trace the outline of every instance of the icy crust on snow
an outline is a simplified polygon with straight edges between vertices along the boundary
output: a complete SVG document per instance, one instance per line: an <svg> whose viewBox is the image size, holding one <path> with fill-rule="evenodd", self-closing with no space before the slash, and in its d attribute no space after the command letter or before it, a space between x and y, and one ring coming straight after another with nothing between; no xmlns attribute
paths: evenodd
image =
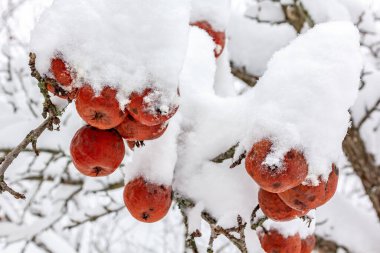
<svg viewBox="0 0 380 253"><path fill-rule="evenodd" d="M268 65L268 69L258 83L256 88L247 96L251 98L251 108L255 108L251 115L254 120L247 138L242 143L248 151L252 144L264 138L270 138L274 143L272 151L264 163L280 165L284 154L292 148L297 149L305 154L309 167L308 179L318 184L318 176L327 179L331 169L331 163L337 163L342 152L342 142L346 134L350 118L348 110L355 100L358 92L362 62L360 51L358 30L349 22L332 22L319 25L294 40L291 44L274 55Z"/></svg>
<svg viewBox="0 0 380 253"><path fill-rule="evenodd" d="M260 76L265 72L267 63L275 52L288 44L291 40L295 39L297 35L295 29L287 24L276 25L264 24L260 24L253 20L238 14L234 13L231 17L227 33L230 38L228 50L229 50L233 63L238 67L245 67L249 73Z"/></svg>
<svg viewBox="0 0 380 253"><path fill-rule="evenodd" d="M190 16L191 23L199 21L205 21L209 22L214 29L218 31L224 31L228 23L230 12L230 0L191 0L191 18Z"/></svg>
<svg viewBox="0 0 380 253"><path fill-rule="evenodd" d="M30 47L32 52L36 53L37 57L36 67L41 73L48 74L50 66L51 59L56 56L64 59L76 73L76 85L80 86L85 82L89 83L96 91L100 91L103 86L110 86L119 89L119 100L123 105L127 102L125 98L133 91L141 91L147 86L153 86L166 92L170 98L175 95L187 47L190 12L190 4L188 0L143 0L139 1L129 0L100 0L96 1L84 0L55 0L51 6L42 15L32 34Z"/></svg>

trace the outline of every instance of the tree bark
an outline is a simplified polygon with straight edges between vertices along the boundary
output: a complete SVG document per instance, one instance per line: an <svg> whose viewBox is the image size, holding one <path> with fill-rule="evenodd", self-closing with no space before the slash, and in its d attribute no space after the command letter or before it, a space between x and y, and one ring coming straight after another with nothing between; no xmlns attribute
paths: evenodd
<svg viewBox="0 0 380 253"><path fill-rule="evenodd" d="M343 143L343 149L356 174L360 177L365 190L371 201L376 212L378 218L380 221L380 168L376 165L375 160L372 154L368 153L363 140L357 127L350 128L346 137Z"/></svg>

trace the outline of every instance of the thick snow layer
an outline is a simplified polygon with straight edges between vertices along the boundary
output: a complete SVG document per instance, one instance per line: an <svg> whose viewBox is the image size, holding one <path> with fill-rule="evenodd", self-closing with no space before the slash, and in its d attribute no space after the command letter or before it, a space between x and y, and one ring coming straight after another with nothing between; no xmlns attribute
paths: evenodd
<svg viewBox="0 0 380 253"><path fill-rule="evenodd" d="M216 95L223 97L235 96L237 93L234 86L234 78L231 73L231 69L229 60L230 60L229 54L228 50L224 50L222 54L216 60L216 68L215 77L214 88Z"/></svg>
<svg viewBox="0 0 380 253"><path fill-rule="evenodd" d="M287 24L278 25L260 24L253 20L240 15L232 15L230 23L227 32L230 38L228 47L231 57L231 59L236 66L241 67L245 67L248 72L255 75L261 76L266 69L266 66L273 54L275 52L285 46L296 37L296 32L293 27Z"/></svg>
<svg viewBox="0 0 380 253"><path fill-rule="evenodd" d="M14 224L0 221L0 234L9 237L0 239L1 252L21 252L27 237L40 233L36 240L44 243L58 252L71 252L66 241L79 252L93 252L95 242L102 252L165 252L182 252L183 236L180 212L172 212L161 222L154 224L136 224L125 209L115 215L105 216L97 221L72 230L63 230L61 226L67 225L70 219L86 219L88 214L99 215L108 208L113 209L122 205L122 188L106 191L101 191L111 184L120 182L125 174L127 181L141 172L152 181L169 184L173 178L173 164L177 164L174 177L176 190L193 199L197 205L195 209L189 211L189 225L191 230L202 229L204 244L199 248L205 251L208 243L208 234L204 233L205 227L200 225L200 213L204 208L218 219L219 224L227 226L235 225L237 214L241 214L245 221L249 221L251 211L257 204L257 186L245 171L244 163L233 170L229 169L232 160L227 160L221 165L209 161L247 136L253 137L261 131L256 120L265 118L262 112L270 103L283 106L280 94L295 99L297 94L303 92L317 80L325 83L321 92L315 92L314 88L305 96L313 101L314 96L325 94L322 104L317 104L323 113L337 112L338 108L327 106L338 102L349 93L352 82L346 82L355 70L350 64L358 58L346 43L354 43L355 36L345 38L342 34L349 31L340 27L330 34L319 27L313 33L317 33L300 43L296 56L291 55L282 71L292 76L283 80L273 79L276 84L268 85L274 89L264 102L257 100L260 85L266 85L273 81L259 82L258 88L235 98L229 73L227 50L216 62L213 53L214 45L207 33L197 28L192 28L189 48L186 58L186 65L181 77L181 106L179 112L169 123L169 128L162 139L146 142L146 146L136 150L134 155L126 158L127 165L109 177L100 179L84 178L71 165L65 172L66 158L59 159L43 170L51 156L43 153L34 161L32 153L22 153L6 173L7 181L18 190L23 185L29 185L23 191L27 193L27 201L31 201L34 193L38 188L38 183L29 181L18 181L23 177L42 173L46 178L40 192L31 203L31 210L46 215L53 214L51 218L47 216L36 222L20 218L23 214L21 206L30 202L17 202L6 195L1 195L0 216L6 215ZM371 205L353 206L351 197L339 195L327 205L318 210L318 234L336 240L353 251L363 253L377 253L379 249L378 243L379 227L373 211L359 210ZM273 53L286 45L297 36L289 25L276 26L260 25L250 19L233 28L240 33L234 37L232 32L231 50L233 61L245 66L252 73L262 76ZM9 82L5 72L0 72L1 88L8 92L0 97L2 112L0 117L2 148L15 146L34 127L40 122L38 105L30 105L36 109L36 116L29 111L29 97L39 101L41 97L37 87L27 85L31 81L25 77L26 93L18 80L20 72L15 72L16 78ZM38 147L60 148L67 153L72 136L83 124L71 104L64 114L60 132L45 132L38 141ZM82 192L69 202L69 207L63 218L54 228L57 234L52 229L39 233L53 222L55 205L61 206L67 196L79 187L51 187L60 184L63 178L84 181ZM378 73L367 77L370 81L352 110L356 119L363 115L363 105L371 106L376 101ZM371 131L380 124L377 113L360 130L368 148L380 162L378 133ZM297 220L290 226L281 228L280 223L270 223L284 234L301 233L302 237L311 232L304 222ZM13 45L7 45L2 52L16 54L11 64L27 69L27 53L16 52ZM262 252L256 233L247 226L246 235L249 252ZM305 117L306 113L314 103L302 103L297 109L308 122L318 119L322 114L312 112ZM311 69L320 69L323 56L329 62L318 76ZM331 128L330 123L317 133L317 137L324 136ZM283 135L290 129L298 132L299 128L291 126L282 132L272 129L274 134ZM349 10L353 20L361 13L356 7ZM295 82L291 93L285 89L291 78ZM31 253L42 252L32 245L25 251ZM325 39L335 39L339 47L332 47ZM21 240L19 244L5 245L8 239ZM348 71L337 71L334 63L342 65ZM282 77L283 73L276 66L276 71L269 69L267 73L277 73ZM241 14L248 0L240 0ZM32 15L30 9L25 8L20 15ZM299 63L301 70L295 71L293 60ZM330 100L338 89L342 89L336 99ZM354 191L354 187L346 182L340 183ZM239 146L235 156L241 155L243 147ZM343 50L348 58L341 59L340 54ZM0 54L0 63L6 63L6 59ZM235 252L233 245L224 252ZM33 216L30 211L26 211L27 218ZM216 241L223 247L223 238ZM310 59L301 63L297 58ZM25 27L32 26L32 18ZM23 31L15 30L16 37ZM305 144L300 137L299 146ZM282 121L291 114L285 113ZM309 56L299 47L309 51ZM101 247L105 242L110 248ZM356 0L340 0L348 3ZM0 36L1 44L6 36ZM46 177L54 177L51 183ZM324 143L318 149L325 149ZM270 123L267 118L264 125ZM319 130L322 124L316 124Z"/></svg>
<svg viewBox="0 0 380 253"><path fill-rule="evenodd" d="M341 144L349 125L348 109L353 103L357 93L361 66L358 31L349 23L338 22L320 25L295 40L287 47L275 54L268 65L268 69L255 88L240 97L221 98L212 91L213 76L212 68L213 56L201 52L208 46L211 52L211 42L205 34L194 28L191 32L188 52L181 78L181 106L179 111L183 118L181 125L182 132L179 136L179 146L178 161L176 165L174 186L177 191L197 202L201 202L223 225L232 225L239 214L249 221L250 214L257 202L257 186L247 174L243 164L232 170L228 168L232 161L228 160L219 165L209 161L241 140L244 148L249 149L254 142L266 137L272 138L275 143L275 152L269 157L276 162L280 162L282 155L291 148L297 148L304 152L310 167L309 178L315 180L321 175L325 178L330 173L332 162L337 162L341 153ZM209 71L204 71L208 65ZM241 154L239 147L237 155Z"/></svg>
<svg viewBox="0 0 380 253"><path fill-rule="evenodd" d="M126 177L125 179L126 183L140 176L142 176L149 181L154 183L161 184L170 185L172 184L174 168L177 161L177 136L179 132L179 123L178 125L179 115L175 115L171 120L168 127L163 135L158 139L150 141L146 141L142 147L135 147L131 160L132 161L127 162L125 172Z"/></svg>
<svg viewBox="0 0 380 253"><path fill-rule="evenodd" d="M202 21L208 21L212 25L215 30L220 31L224 31L228 23L230 12L230 0L191 0L191 22Z"/></svg>
<svg viewBox="0 0 380 253"><path fill-rule="evenodd" d="M266 162L270 164L279 164L284 154L291 148L295 148L303 152L309 164L309 180L317 180L321 175L326 179L331 170L331 164L337 162L342 152L341 144L346 134L350 118L348 110L355 100L357 95L362 64L360 52L358 31L352 24L344 22L333 22L319 25L305 34L300 36L287 47L275 54L268 65L268 69L259 81L255 90L247 96L252 97L252 108L256 108L251 117L256 119L249 134L248 141L245 145L248 150L254 142L264 138L270 138L274 143L273 153L268 157Z"/></svg>
<svg viewBox="0 0 380 253"><path fill-rule="evenodd" d="M140 1L128 0L123 1L115 0L103 0L99 1L55 0L50 8L45 11L41 17L32 34L31 43L31 50L37 54L37 68L41 73L48 74L51 60L54 56L62 57L76 73L76 85L80 86L85 82L89 83L98 91L106 85L118 88L120 101L122 105L128 102L126 98L133 91L141 91L148 85L154 86L167 92L169 97L175 96L187 46L190 12L190 4L188 0L144 0Z"/></svg>

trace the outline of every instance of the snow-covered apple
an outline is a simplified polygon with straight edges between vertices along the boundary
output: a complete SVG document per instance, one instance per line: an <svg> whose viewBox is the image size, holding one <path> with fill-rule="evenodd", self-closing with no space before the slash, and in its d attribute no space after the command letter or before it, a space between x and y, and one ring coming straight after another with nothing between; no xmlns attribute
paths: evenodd
<svg viewBox="0 0 380 253"><path fill-rule="evenodd" d="M169 120L176 112L178 108L178 105L173 105L168 101L169 105L161 106L162 92L148 88L141 93L133 92L130 97L130 102L127 106L127 109L134 119L142 124L149 126L159 125Z"/></svg>
<svg viewBox="0 0 380 253"><path fill-rule="evenodd" d="M88 124L97 128L102 129L110 129L115 127L121 123L125 119L125 114L120 108L119 102L116 98L117 91L110 87L104 87L100 93L101 94L96 94L92 87L89 85L85 85L80 88L77 95L76 103L76 108L78 113L83 120Z"/></svg>
<svg viewBox="0 0 380 253"><path fill-rule="evenodd" d="M268 154L271 152L272 142L266 139L265 139L254 144L246 159L245 166L247 171L260 187L267 191L274 193L282 192L292 188L298 185L304 181L308 172L308 165L303 155L299 152L293 149L286 153L283 159L281 167L270 165L269 166L265 164L265 160Z"/></svg>
<svg viewBox="0 0 380 253"><path fill-rule="evenodd" d="M72 74L69 69L65 62L62 59L58 58L53 58L51 62L51 71L56 81L62 85L67 87L71 85L73 80L72 75Z"/></svg>
<svg viewBox="0 0 380 253"><path fill-rule="evenodd" d="M265 251L267 253L300 253L301 249L301 239L298 233L294 235L290 236L285 236L283 235L279 232L275 230L271 230L266 232L261 230L258 234L259 239L261 244L261 246Z"/></svg>

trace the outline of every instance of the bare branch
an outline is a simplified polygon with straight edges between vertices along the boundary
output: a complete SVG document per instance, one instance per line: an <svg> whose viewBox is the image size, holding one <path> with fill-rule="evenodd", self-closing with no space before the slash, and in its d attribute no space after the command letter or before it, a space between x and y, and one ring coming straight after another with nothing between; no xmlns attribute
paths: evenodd
<svg viewBox="0 0 380 253"><path fill-rule="evenodd" d="M125 207L123 206L120 207L112 210L107 210L104 212L100 214L92 216L87 216L89 217L81 221L71 221L75 224L67 226L66 225L65 229L71 229L82 225L88 222L93 222L105 216L112 214L117 213L125 209Z"/></svg>
<svg viewBox="0 0 380 253"><path fill-rule="evenodd" d="M232 159L234 157L235 151L238 146L238 144L236 144L230 148L225 152L212 159L211 161L215 163L222 163L225 161L223 160Z"/></svg>
<svg viewBox="0 0 380 253"><path fill-rule="evenodd" d="M372 113L379 109L378 106L379 108L380 102L380 97L371 108L366 110L366 112L362 119L360 120L356 126L359 130L363 124L371 117Z"/></svg>
<svg viewBox="0 0 380 253"><path fill-rule="evenodd" d="M377 214L378 219L380 220L380 168L376 166L374 158L367 150L358 128L352 127L349 131L343 143L343 149L346 155L354 170L361 180L364 187L365 191L369 197Z"/></svg>
<svg viewBox="0 0 380 253"><path fill-rule="evenodd" d="M335 253L342 252L339 250L343 250L346 253L350 253L350 252L346 246L340 245L336 242L332 240L327 239L320 236L316 235L316 240L317 238L315 249L318 250L319 253Z"/></svg>
<svg viewBox="0 0 380 253"><path fill-rule="evenodd" d="M246 83L248 86L253 87L255 86L259 78L260 77L251 74L247 72L245 67L239 67L235 66L233 62L230 62L231 72L234 76Z"/></svg>

